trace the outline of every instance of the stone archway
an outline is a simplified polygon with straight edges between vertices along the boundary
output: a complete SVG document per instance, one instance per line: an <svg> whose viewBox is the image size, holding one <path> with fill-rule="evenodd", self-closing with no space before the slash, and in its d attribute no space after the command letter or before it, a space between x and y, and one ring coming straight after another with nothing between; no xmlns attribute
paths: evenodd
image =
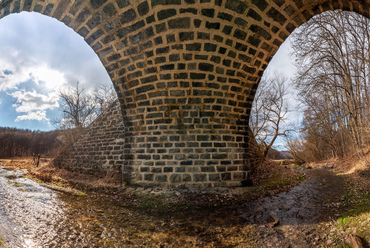
<svg viewBox="0 0 370 248"><path fill-rule="evenodd" d="M98 55L114 83L122 108L126 132L124 171L131 171L132 181L141 184L170 184L181 187L234 186L246 178L249 169L248 120L251 104L260 79L270 60L279 47L292 31L316 14L335 9L351 10L369 17L369 1L315 0L45 0L1 0L0 5L0 17L23 11L34 11L56 18L79 33Z"/></svg>

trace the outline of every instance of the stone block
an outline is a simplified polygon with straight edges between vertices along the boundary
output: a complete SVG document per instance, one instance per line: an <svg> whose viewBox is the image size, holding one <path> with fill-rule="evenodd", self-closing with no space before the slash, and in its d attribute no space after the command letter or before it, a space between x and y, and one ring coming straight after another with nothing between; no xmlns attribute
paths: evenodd
<svg viewBox="0 0 370 248"><path fill-rule="evenodd" d="M161 183L167 182L167 175L156 175L155 177L155 181Z"/></svg>
<svg viewBox="0 0 370 248"><path fill-rule="evenodd" d="M188 182L192 180L191 175L189 174L182 174L182 181L184 182Z"/></svg>
<svg viewBox="0 0 370 248"><path fill-rule="evenodd" d="M193 177L194 182L200 182L207 181L207 174L194 174Z"/></svg>
<svg viewBox="0 0 370 248"><path fill-rule="evenodd" d="M146 15L149 11L149 5L147 1L140 3L137 8L139 15L142 16Z"/></svg>
<svg viewBox="0 0 370 248"><path fill-rule="evenodd" d="M176 15L177 13L176 9L166 9L158 11L157 16L159 21L169 18Z"/></svg>
<svg viewBox="0 0 370 248"><path fill-rule="evenodd" d="M179 174L172 174L170 177L170 182L173 183L180 183L181 181L181 175Z"/></svg>
<svg viewBox="0 0 370 248"><path fill-rule="evenodd" d="M215 172L216 171L214 166L203 166L205 167L201 167L201 172Z"/></svg>
<svg viewBox="0 0 370 248"><path fill-rule="evenodd" d="M120 20L122 24L125 24L130 22L136 19L136 13L134 9L130 9L124 12L124 13L120 15Z"/></svg>
<svg viewBox="0 0 370 248"><path fill-rule="evenodd" d="M209 177L209 181L220 181L220 175L218 174L209 174L208 177Z"/></svg>
<svg viewBox="0 0 370 248"><path fill-rule="evenodd" d="M225 6L226 8L236 12L239 14L243 14L246 10L248 6L247 5L244 1L238 0L227 0L225 4Z"/></svg>
<svg viewBox="0 0 370 248"><path fill-rule="evenodd" d="M168 25L170 29L175 29L190 28L190 18L188 17L182 17L180 18L176 18L168 21Z"/></svg>

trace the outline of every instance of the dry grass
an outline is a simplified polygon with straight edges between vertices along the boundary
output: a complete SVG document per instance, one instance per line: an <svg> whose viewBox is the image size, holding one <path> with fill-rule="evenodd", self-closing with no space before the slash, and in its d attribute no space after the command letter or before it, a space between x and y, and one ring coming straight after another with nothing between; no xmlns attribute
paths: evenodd
<svg viewBox="0 0 370 248"><path fill-rule="evenodd" d="M31 170L31 174L40 180L46 182L56 182L58 185L63 184L66 186L79 185L83 185L89 188L99 188L103 187L114 188L121 187L120 180L117 176L112 173L108 173L104 176L90 175L80 173L54 167L52 163L48 163L48 164L40 166L39 168L34 168Z"/></svg>
<svg viewBox="0 0 370 248"><path fill-rule="evenodd" d="M370 152L366 151L361 159L356 155L353 155L347 158L340 160L335 161L335 169L341 172L342 174L347 175L353 174L359 172L370 169Z"/></svg>
<svg viewBox="0 0 370 248"><path fill-rule="evenodd" d="M346 211L342 213L339 219L335 221L335 229L333 229L334 236L332 239L342 246L337 247L348 247L351 242L347 239L352 233L360 237L366 244L370 244L370 174L370 170L356 170L356 172L346 175L345 178L346 183L345 206Z"/></svg>
<svg viewBox="0 0 370 248"><path fill-rule="evenodd" d="M112 173L107 173L107 174L103 176L91 175L83 174L63 169L59 169L57 168L51 167L51 170L53 170L53 176L58 177L73 183L78 183L88 185L92 187L115 187L120 186L120 181L118 177Z"/></svg>
<svg viewBox="0 0 370 248"><path fill-rule="evenodd" d="M115 187L120 186L120 182L116 175L112 173L99 177L98 179L96 175L88 175L57 168L53 166L51 159L47 158L41 159L38 168L34 163L32 158L16 158L12 159L1 159L0 162L3 166L3 169L13 170L26 169L28 172L28 176L32 177L41 181L48 183L54 183L60 186L64 186L69 187L75 184L87 185L89 187Z"/></svg>
<svg viewBox="0 0 370 248"><path fill-rule="evenodd" d="M293 180L291 179L297 178L301 176L300 174L292 170L285 162L281 161L278 162L270 160L268 160L264 162L258 167L257 167L253 173L252 177L253 183L255 186L263 184L265 184L268 182L280 182L282 183L288 180Z"/></svg>

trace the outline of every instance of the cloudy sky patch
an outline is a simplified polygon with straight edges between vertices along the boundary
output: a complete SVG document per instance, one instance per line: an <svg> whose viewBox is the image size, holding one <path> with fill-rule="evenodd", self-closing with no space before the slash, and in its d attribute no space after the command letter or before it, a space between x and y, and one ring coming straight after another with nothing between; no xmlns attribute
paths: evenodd
<svg viewBox="0 0 370 248"><path fill-rule="evenodd" d="M34 111L29 113L25 115L19 115L15 120L15 122L26 121L32 120L39 121L45 121L49 122L50 121L46 116L46 111Z"/></svg>
<svg viewBox="0 0 370 248"><path fill-rule="evenodd" d="M76 32L57 20L37 13L23 12L19 14L12 14L0 20L0 99L1 103L0 108L0 126L6 126L44 130L50 130L54 128L48 121L61 115L58 106L58 98L56 93L61 89L69 87L74 87L79 80L81 88L85 88L85 92L91 92L102 85L111 85L111 81L105 69L96 54Z"/></svg>
<svg viewBox="0 0 370 248"><path fill-rule="evenodd" d="M31 91L19 90L21 91L16 91L12 93L9 93L9 95L16 99L16 104L12 105L16 107L16 111L19 112L29 112L37 110L45 110L49 109L53 110L55 108L59 107L58 98L57 93L53 92L47 95L44 95L36 92L35 90Z"/></svg>

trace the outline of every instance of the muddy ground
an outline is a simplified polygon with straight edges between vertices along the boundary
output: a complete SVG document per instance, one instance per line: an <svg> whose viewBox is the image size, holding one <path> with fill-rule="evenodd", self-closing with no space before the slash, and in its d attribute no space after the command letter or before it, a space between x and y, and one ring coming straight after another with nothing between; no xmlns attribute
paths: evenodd
<svg viewBox="0 0 370 248"><path fill-rule="evenodd" d="M51 196L58 201L58 206L46 206L58 209L56 219L62 219L64 227L48 226L47 218L43 218L43 212L27 213L32 216L22 216L22 212L18 212L14 221L25 224L18 227L22 233L22 228L28 230L28 238L35 244L42 246L52 242L69 246L82 247L195 247L350 247L349 235L353 233L363 239L365 247L370 239L370 235L367 231L370 223L369 204L370 173L363 171L342 176L336 169L333 163L323 163L315 166L307 166L268 164L259 171L259 179L254 182L259 186L243 188L194 191L180 191L172 189L147 189L131 187L112 187L79 183L74 179L68 184L86 192L84 196L75 196L57 193L50 191ZM8 216L18 203L11 203L11 197L7 197L7 204L0 207L3 212L0 216ZM20 187L21 181L7 179L4 192L13 192L11 187ZM32 230L25 218L37 220L35 226L44 228L44 236ZM68 185L66 179L58 180L54 179L50 180L63 187ZM106 234L103 240L101 234Z"/></svg>

